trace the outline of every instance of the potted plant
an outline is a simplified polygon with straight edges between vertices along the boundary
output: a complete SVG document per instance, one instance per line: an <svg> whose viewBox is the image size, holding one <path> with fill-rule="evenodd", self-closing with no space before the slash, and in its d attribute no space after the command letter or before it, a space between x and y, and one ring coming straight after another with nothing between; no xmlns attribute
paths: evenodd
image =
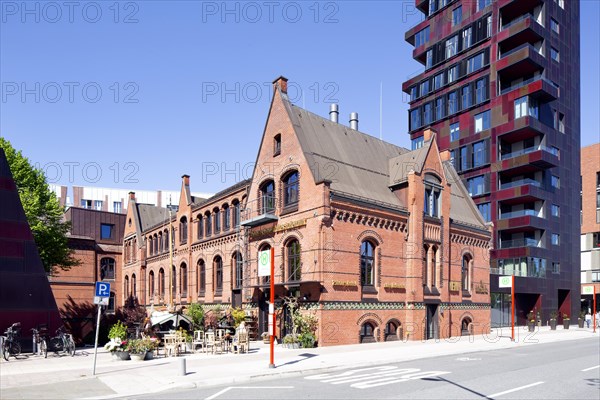
<svg viewBox="0 0 600 400"><path fill-rule="evenodd" d="M146 355L146 348L143 339L133 339L128 341L126 348L132 360L143 361Z"/></svg>
<svg viewBox="0 0 600 400"><path fill-rule="evenodd" d="M159 342L157 338L151 337L141 339L142 342L141 345L145 350L146 351L144 360L149 360L153 359L154 353L158 347Z"/></svg>
<svg viewBox="0 0 600 400"><path fill-rule="evenodd" d="M565 329L569 329L570 323L570 321L569 314L565 313L563 315L563 328Z"/></svg>
<svg viewBox="0 0 600 400"><path fill-rule="evenodd" d="M530 311L527 315L527 321L529 332L534 332L535 330L535 315L533 311Z"/></svg>
<svg viewBox="0 0 600 400"><path fill-rule="evenodd" d="M245 321L246 316L246 312L240 308L232 308L231 311L231 315L233 319L234 323L234 327L237 328L241 323L241 322Z"/></svg>
<svg viewBox="0 0 600 400"><path fill-rule="evenodd" d="M116 341L122 341L126 339L127 339L127 327L120 321L116 321L118 322L113 325L112 325L109 331L108 335L109 339L113 339Z"/></svg>
<svg viewBox="0 0 600 400"><path fill-rule="evenodd" d="M299 338L296 334L288 334L284 336L283 341L283 346L284 348L297 349L300 347Z"/></svg>
<svg viewBox="0 0 600 400"><path fill-rule="evenodd" d="M550 326L551 330L556 330L557 323L556 319L558 315L558 312L556 311L551 311L550 314Z"/></svg>
<svg viewBox="0 0 600 400"><path fill-rule="evenodd" d="M578 319L578 327L580 328L584 328L585 318L585 311L580 311Z"/></svg>
<svg viewBox="0 0 600 400"><path fill-rule="evenodd" d="M197 303L192 303L194 304L190 304L186 311L187 315L191 317L193 324L193 330L201 330L204 325L204 310L201 304Z"/></svg>
<svg viewBox="0 0 600 400"><path fill-rule="evenodd" d="M124 351L123 343L120 339L112 338L109 342L105 344L104 349L110 352L114 359L120 359L119 354L119 353Z"/></svg>
<svg viewBox="0 0 600 400"><path fill-rule="evenodd" d="M263 332L261 335L261 337L263 341L263 343L268 344L270 343L270 336L268 332Z"/></svg>
<svg viewBox="0 0 600 400"><path fill-rule="evenodd" d="M186 346L186 351L192 352L193 350L193 344L192 346L193 337L189 332L181 328L179 328L178 333L185 340Z"/></svg>
<svg viewBox="0 0 600 400"><path fill-rule="evenodd" d="M313 348L316 340L313 334L309 332L305 332L307 333L301 333L298 338L301 346L303 348Z"/></svg>

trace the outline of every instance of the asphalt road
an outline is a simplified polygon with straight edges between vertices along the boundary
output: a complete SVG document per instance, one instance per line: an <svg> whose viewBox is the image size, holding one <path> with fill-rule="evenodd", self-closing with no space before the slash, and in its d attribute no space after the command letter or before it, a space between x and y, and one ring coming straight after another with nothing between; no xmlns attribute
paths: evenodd
<svg viewBox="0 0 600 400"><path fill-rule="evenodd" d="M235 386L222 386L158 393L142 398L163 399L205 399L209 400L240 399L371 399L561 399L600 399L600 341L596 338L583 340L561 342L504 350L470 353L460 356L448 356L437 358L312 374L308 373L302 376L263 380Z"/></svg>

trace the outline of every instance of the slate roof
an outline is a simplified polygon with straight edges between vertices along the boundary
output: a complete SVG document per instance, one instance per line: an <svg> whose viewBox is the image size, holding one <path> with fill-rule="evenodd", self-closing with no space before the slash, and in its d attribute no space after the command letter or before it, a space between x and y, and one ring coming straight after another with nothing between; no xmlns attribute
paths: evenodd
<svg viewBox="0 0 600 400"><path fill-rule="evenodd" d="M169 210L166 208L145 204L136 204L137 208L137 216L139 219L139 227L141 232L144 232L150 228L158 224L169 220Z"/></svg>
<svg viewBox="0 0 600 400"><path fill-rule="evenodd" d="M454 221L475 227L481 229L487 230L486 223L475 204L472 200L467 190L455 169L450 161L444 161L442 164L444 168L446 179L452 186L451 201L451 217Z"/></svg>

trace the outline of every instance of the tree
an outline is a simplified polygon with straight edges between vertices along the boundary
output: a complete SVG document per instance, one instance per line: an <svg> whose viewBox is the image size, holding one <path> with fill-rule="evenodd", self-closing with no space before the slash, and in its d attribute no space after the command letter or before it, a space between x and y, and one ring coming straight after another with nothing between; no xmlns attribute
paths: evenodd
<svg viewBox="0 0 600 400"><path fill-rule="evenodd" d="M63 220L65 208L60 205L56 196L49 188L45 177L42 171L32 166L27 158L22 155L21 151L15 150L9 141L4 138L0 137L0 146L4 151L11 171L16 184L21 201L44 267L47 273L53 274L59 270L67 270L81 263L73 257L73 251L68 246L67 234L70 229L70 223Z"/></svg>

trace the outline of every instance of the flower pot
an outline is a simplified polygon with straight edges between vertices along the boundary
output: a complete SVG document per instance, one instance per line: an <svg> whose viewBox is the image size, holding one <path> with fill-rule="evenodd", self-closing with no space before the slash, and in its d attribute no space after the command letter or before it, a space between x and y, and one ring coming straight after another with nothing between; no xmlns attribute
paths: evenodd
<svg viewBox="0 0 600 400"><path fill-rule="evenodd" d="M151 351L147 351L144 359L147 360L152 360L153 358L154 353L151 349Z"/></svg>
<svg viewBox="0 0 600 400"><path fill-rule="evenodd" d="M568 319L564 319L563 322L563 328L565 329L569 329L570 324L570 320Z"/></svg>
<svg viewBox="0 0 600 400"><path fill-rule="evenodd" d="M147 352L142 352L144 353L130 353L130 356L132 360L137 361L142 361L145 359L146 353Z"/></svg>
<svg viewBox="0 0 600 400"><path fill-rule="evenodd" d="M556 330L557 322L555 319L551 319L550 322L550 326L551 330Z"/></svg>
<svg viewBox="0 0 600 400"><path fill-rule="evenodd" d="M528 331L530 332L534 332L535 330L535 322L531 322L531 320L528 324Z"/></svg>
<svg viewBox="0 0 600 400"><path fill-rule="evenodd" d="M130 359L130 355L129 352L125 351L117 351L117 357L121 360L128 360Z"/></svg>
<svg viewBox="0 0 600 400"><path fill-rule="evenodd" d="M585 320L581 318L579 318L578 321L578 327L580 328L584 328L584 324Z"/></svg>

